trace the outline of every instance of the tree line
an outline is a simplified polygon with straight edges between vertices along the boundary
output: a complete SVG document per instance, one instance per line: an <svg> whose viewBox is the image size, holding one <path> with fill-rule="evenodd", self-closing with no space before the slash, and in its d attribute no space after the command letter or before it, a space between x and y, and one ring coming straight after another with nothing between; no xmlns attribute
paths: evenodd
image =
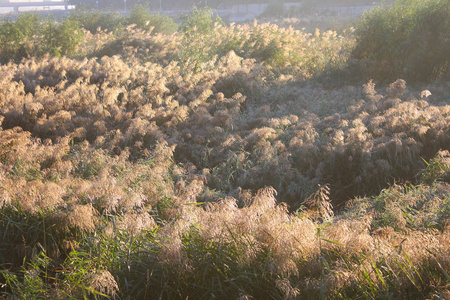
<svg viewBox="0 0 450 300"><path fill-rule="evenodd" d="M69 0L69 3L75 5L91 9L110 10L129 10L133 8L137 5L143 5L148 7L152 10L158 10L161 8L162 10L173 9L188 9L194 6L201 7L208 6L214 9L231 7L232 5L239 4L258 4L274 2L279 3L279 1L273 0L149 0L145 1L141 0ZM381 1L367 0L287 0L284 2L312 2L317 5L366 5Z"/></svg>

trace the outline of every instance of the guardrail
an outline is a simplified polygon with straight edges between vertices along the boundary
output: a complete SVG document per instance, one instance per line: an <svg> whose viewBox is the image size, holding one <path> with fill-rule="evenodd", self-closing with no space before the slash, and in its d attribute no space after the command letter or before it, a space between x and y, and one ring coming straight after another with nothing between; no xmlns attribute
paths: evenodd
<svg viewBox="0 0 450 300"><path fill-rule="evenodd" d="M1 1L0 4L0 8L13 8L14 12L18 13L19 12L19 8L24 7L43 7L43 9L57 6L62 7L66 10L73 8L73 5L71 5L67 2L63 1L57 2L53 1L31 2L24 2L26 1L18 2L7 2Z"/></svg>

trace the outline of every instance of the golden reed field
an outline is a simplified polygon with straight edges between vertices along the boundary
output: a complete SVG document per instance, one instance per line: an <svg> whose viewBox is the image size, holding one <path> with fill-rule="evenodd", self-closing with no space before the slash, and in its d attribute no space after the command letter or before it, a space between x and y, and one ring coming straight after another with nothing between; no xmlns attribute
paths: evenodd
<svg viewBox="0 0 450 300"><path fill-rule="evenodd" d="M0 22L1 57L0 76L0 298L11 299L450 299L450 97L447 56L438 65L429 60L427 74L415 71L422 56L405 53L393 63L380 55L364 56L365 28L376 28L375 12L342 31L301 29L293 18L269 23L225 24L206 9L195 9L178 24L164 17L134 10L130 18L83 11L58 22L29 15ZM449 10L448 1L429 0L426 9ZM440 30L439 40L448 50L448 31ZM96 19L100 27L88 31L86 22Z"/></svg>

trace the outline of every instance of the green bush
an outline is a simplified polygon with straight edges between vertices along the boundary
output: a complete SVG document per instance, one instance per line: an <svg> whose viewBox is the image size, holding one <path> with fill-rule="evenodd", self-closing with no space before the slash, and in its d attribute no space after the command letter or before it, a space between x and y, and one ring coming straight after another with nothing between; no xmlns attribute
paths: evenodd
<svg viewBox="0 0 450 300"><path fill-rule="evenodd" d="M353 52L353 57L368 64L369 75L377 78L392 79L401 77L410 80L431 80L447 76L449 71L450 35L450 6L448 0L408 0L404 1L397 1L393 4L380 6L364 14L357 24L356 33L357 42Z"/></svg>
<svg viewBox="0 0 450 300"><path fill-rule="evenodd" d="M73 53L75 52L83 36L83 32L78 24L75 20L66 19L61 22L57 22L49 17L42 25L42 43L41 50L54 56L60 56Z"/></svg>
<svg viewBox="0 0 450 300"><path fill-rule="evenodd" d="M208 7L198 9L195 5L192 10L186 15L182 17L181 31L189 35L195 32L202 34L206 34L211 32L214 26L214 23L219 22L223 22L219 16L214 16L214 13L212 9Z"/></svg>
<svg viewBox="0 0 450 300"><path fill-rule="evenodd" d="M212 9L208 7L198 9L195 5L192 10L186 15L181 16L181 23L179 31L183 34L183 41L182 46L176 57L185 67L192 68L197 71L201 70L203 64L212 59L218 50L220 44L214 39L215 25L217 23L221 23L222 21L219 16L214 16L214 13Z"/></svg>
<svg viewBox="0 0 450 300"><path fill-rule="evenodd" d="M94 34L96 33L98 28L105 30L112 31L118 28L124 20L119 13L108 13L102 12L95 10L90 10L83 8L78 8L69 15L69 19L73 20L79 23L80 26Z"/></svg>
<svg viewBox="0 0 450 300"><path fill-rule="evenodd" d="M55 19L49 18L43 21L39 15L26 13L28 14L22 14L15 20L7 20L0 23L0 52L1 56L0 63L6 63L11 60L16 61L26 57L39 56L48 53L54 56L60 56L74 53L82 39L83 33L77 21L70 18L65 19L59 23Z"/></svg>
<svg viewBox="0 0 450 300"><path fill-rule="evenodd" d="M31 41L34 34L36 34L36 29L38 28L41 21L40 17L36 14L26 13L28 14L20 14L18 18L14 20L7 19L0 21L0 53L1 55L0 62L5 63L12 59L13 60L17 60L30 55L31 49L30 41Z"/></svg>
<svg viewBox="0 0 450 300"><path fill-rule="evenodd" d="M167 16L162 15L158 14L154 14L146 7L141 5L137 5L133 10L128 18L127 23L130 24L136 24L137 27L144 30L149 30L152 28L152 33L160 33L171 34L176 31L178 26L173 19Z"/></svg>

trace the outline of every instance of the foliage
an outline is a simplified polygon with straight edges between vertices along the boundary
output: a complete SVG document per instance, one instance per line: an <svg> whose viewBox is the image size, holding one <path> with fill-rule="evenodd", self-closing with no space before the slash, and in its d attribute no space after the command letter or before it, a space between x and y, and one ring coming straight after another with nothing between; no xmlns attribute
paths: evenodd
<svg viewBox="0 0 450 300"><path fill-rule="evenodd" d="M214 12L210 7L197 8L195 5L192 10L186 15L182 17L182 23L181 21L180 31L181 31L188 35L191 35L195 33L202 34L206 34L211 32L213 28L215 23L221 23L222 21L219 16L215 16Z"/></svg>
<svg viewBox="0 0 450 300"><path fill-rule="evenodd" d="M204 33L192 31L159 34L131 25L111 31L85 31L80 48L70 51L71 31L78 21L69 18L66 23L47 20L38 25L47 30L31 41L32 57L0 66L0 294L9 298L81 299L86 298L140 299L233 298L317 299L448 298L450 274L448 155L450 117L449 90L442 81L427 85L407 84L402 78L386 85L357 81L338 86L336 73L330 72L327 80L317 76L332 69L344 70L353 39L350 33L300 31L269 24L214 25ZM54 56L44 55L43 49L53 49ZM56 33L68 33L57 42ZM48 45L39 44L48 35Z"/></svg>
<svg viewBox="0 0 450 300"><path fill-rule="evenodd" d="M136 24L137 28L145 30L149 30L151 29L154 34L158 33L171 34L176 31L178 26L173 19L167 16L159 14L152 14L149 9L141 5L137 5L130 14L127 19L127 24Z"/></svg>
<svg viewBox="0 0 450 300"><path fill-rule="evenodd" d="M22 14L15 20L9 20L3 21L0 25L0 39L3 43L0 47L0 52L2 55L2 64L12 59L17 61L23 58L33 56L41 56L47 52L54 56L58 56L71 54L76 51L83 36L83 33L76 20L66 19L59 23L50 17L44 20L37 14Z"/></svg>
<svg viewBox="0 0 450 300"><path fill-rule="evenodd" d="M426 167L420 174L420 182L427 184L431 184L436 181L444 179L448 180L450 169L450 156L449 152L445 150L446 151L439 151L435 157L428 162L426 162Z"/></svg>
<svg viewBox="0 0 450 300"><path fill-rule="evenodd" d="M356 26L356 34L357 40L353 55L356 59L367 62L370 76L393 79L401 77L413 80L430 80L447 76L449 71L449 63L448 54L450 50L450 45L448 33L450 32L450 7L447 0L429 0L425 1L413 0L397 1L391 5L380 6L364 14Z"/></svg>
<svg viewBox="0 0 450 300"><path fill-rule="evenodd" d="M113 31L117 29L122 25L123 21L123 17L118 13L112 13L99 11L91 9L91 10L87 9L84 7L77 7L77 9L73 11L69 14L68 19L72 20L78 23L80 27L81 27L93 34L95 34L99 28L103 30Z"/></svg>
<svg viewBox="0 0 450 300"><path fill-rule="evenodd" d="M71 54L75 52L81 41L83 36L83 33L77 22L73 20L67 19L59 23L49 18L42 24L42 35L43 33L41 50L45 53L49 53L53 56L59 56Z"/></svg>
<svg viewBox="0 0 450 300"><path fill-rule="evenodd" d="M198 34L190 34L185 36L182 49L178 56L179 60L185 64L206 65L208 61L225 56L231 51L243 58L254 58L258 62L272 69L276 76L280 74L309 77L327 70L343 68L345 64L348 51L351 47L352 41L344 38L333 31L320 32L320 30L316 30L314 35L298 30L282 28L270 23L258 24L255 20L254 24L233 25L226 27L218 23L208 35Z"/></svg>
<svg viewBox="0 0 450 300"><path fill-rule="evenodd" d="M8 19L3 19L0 23L0 39L1 63L7 62L10 60L17 60L32 55L33 49L31 49L30 41L35 34L38 33L38 29L41 21L39 15L29 13L27 14L21 14L16 20Z"/></svg>
<svg viewBox="0 0 450 300"><path fill-rule="evenodd" d="M82 7L70 14L69 19L77 21L83 28L94 34L100 29L110 31L120 30L125 25L130 25L135 24L137 28L147 31L151 30L152 34L162 33L167 34L171 34L176 31L178 26L173 19L167 16L152 13L148 7L141 5L136 5L129 15L123 16L117 13L111 13L94 10L89 10Z"/></svg>

